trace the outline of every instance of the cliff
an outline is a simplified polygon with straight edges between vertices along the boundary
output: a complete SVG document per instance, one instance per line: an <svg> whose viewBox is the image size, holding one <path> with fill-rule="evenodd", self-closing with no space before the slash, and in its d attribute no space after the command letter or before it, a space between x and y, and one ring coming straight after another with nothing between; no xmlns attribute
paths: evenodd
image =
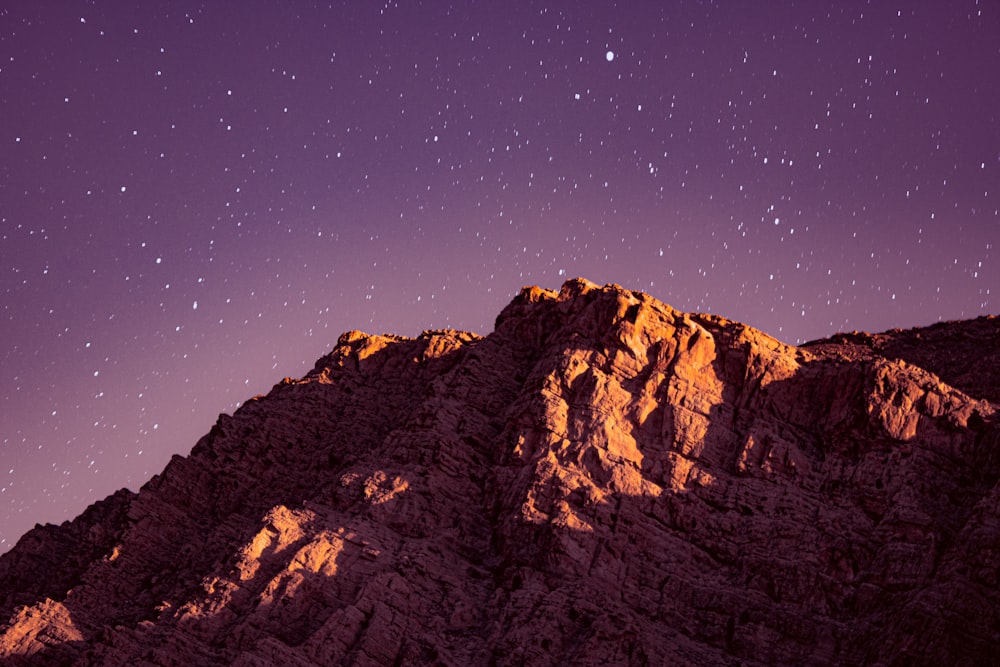
<svg viewBox="0 0 1000 667"><path fill-rule="evenodd" d="M998 423L1000 325L996 317L876 335L848 334L796 348L719 316L680 313L642 293L572 279L557 292L527 287L502 311L490 336L431 330L414 339L347 332L303 379L287 379L218 422L186 458L178 456L136 494L120 491L65 525L35 528L0 561L0 658L9 665L547 665L987 664L1000 653L1000 434Z"/></svg>

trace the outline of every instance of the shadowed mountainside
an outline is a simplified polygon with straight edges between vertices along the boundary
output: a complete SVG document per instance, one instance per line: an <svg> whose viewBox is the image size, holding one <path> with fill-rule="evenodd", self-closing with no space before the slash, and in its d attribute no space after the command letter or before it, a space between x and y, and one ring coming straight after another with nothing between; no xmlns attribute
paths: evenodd
<svg viewBox="0 0 1000 667"><path fill-rule="evenodd" d="M677 312L647 295L576 279L554 291L526 287L500 315L490 336L437 330L413 339L348 332L304 379L286 380L218 422L186 458L178 456L136 494L122 490L61 526L36 527L0 561L0 659L10 665L329 665L986 664L1000 651L1000 433L997 424L999 326L995 317L876 335L848 334L796 348L722 317Z"/></svg>
<svg viewBox="0 0 1000 667"><path fill-rule="evenodd" d="M936 374L945 382L971 396L988 400L996 404L1000 403L1000 319L996 316L983 316L978 318L964 321L942 322L926 327L906 330L896 329L880 334L857 332L836 335L828 339L806 343L804 347L815 353L854 358L877 355L892 359L901 359Z"/></svg>

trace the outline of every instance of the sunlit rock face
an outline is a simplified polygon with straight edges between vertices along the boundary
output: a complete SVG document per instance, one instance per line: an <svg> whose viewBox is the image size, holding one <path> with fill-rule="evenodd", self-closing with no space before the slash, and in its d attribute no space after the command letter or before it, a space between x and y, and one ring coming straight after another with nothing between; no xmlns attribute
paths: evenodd
<svg viewBox="0 0 1000 667"><path fill-rule="evenodd" d="M429 331L414 339L347 332L306 378L285 380L216 424L187 457L178 457L136 494L120 491L65 525L37 527L0 559L0 656L10 665L550 665L984 664L1000 653L1000 431L997 427L1000 325L990 318L875 336L848 334L795 349L745 325L708 315L680 313L642 293L572 279L558 292L526 287L498 317L495 331L486 337L455 331Z"/></svg>

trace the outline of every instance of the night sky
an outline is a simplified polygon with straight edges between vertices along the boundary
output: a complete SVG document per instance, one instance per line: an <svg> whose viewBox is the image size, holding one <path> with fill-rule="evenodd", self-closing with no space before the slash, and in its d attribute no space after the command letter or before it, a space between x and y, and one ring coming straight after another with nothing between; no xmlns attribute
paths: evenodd
<svg viewBox="0 0 1000 667"><path fill-rule="evenodd" d="M301 376L349 329L410 335L446 326L489 334L496 315L523 284L554 288L575 275L647 292L679 309L709 311L743 321L792 344L854 328L875 331L998 312L1000 282L1000 2L994 0L863 2L344 2L322 7L302 2L14 2L0 10L0 552L37 522L61 522L123 485L135 490L176 453L186 454L217 418L287 376Z"/></svg>

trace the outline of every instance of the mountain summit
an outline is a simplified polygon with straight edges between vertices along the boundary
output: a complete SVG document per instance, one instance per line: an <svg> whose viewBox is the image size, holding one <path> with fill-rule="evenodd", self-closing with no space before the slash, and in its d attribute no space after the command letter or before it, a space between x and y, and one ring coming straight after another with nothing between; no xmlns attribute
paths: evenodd
<svg viewBox="0 0 1000 667"><path fill-rule="evenodd" d="M287 379L219 421L186 458L178 456L136 494L122 489L62 526L37 526L0 560L0 656L9 665L566 665L983 664L1000 655L1000 319L988 318L876 335L844 334L796 348L723 317L679 312L645 294L575 279L555 291L526 287L501 313L488 337L444 329L409 338L350 332L302 379Z"/></svg>

